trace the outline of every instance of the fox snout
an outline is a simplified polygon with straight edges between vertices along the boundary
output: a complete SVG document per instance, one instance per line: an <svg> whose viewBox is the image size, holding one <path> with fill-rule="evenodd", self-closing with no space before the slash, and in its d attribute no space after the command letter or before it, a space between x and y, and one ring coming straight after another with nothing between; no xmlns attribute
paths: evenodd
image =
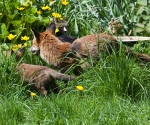
<svg viewBox="0 0 150 125"><path fill-rule="evenodd" d="M35 55L39 54L40 52L40 48L34 45L35 46L31 46L30 51Z"/></svg>

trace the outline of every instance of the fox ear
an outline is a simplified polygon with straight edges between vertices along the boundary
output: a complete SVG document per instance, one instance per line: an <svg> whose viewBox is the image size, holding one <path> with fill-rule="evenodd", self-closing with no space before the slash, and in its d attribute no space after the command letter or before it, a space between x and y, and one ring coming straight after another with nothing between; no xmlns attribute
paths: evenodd
<svg viewBox="0 0 150 125"><path fill-rule="evenodd" d="M54 22L51 22L47 28L46 30L48 30L52 32L53 35L55 33L56 25Z"/></svg>
<svg viewBox="0 0 150 125"><path fill-rule="evenodd" d="M35 38L39 38L40 35L39 32L38 33L35 29L31 28L30 29L33 34Z"/></svg>

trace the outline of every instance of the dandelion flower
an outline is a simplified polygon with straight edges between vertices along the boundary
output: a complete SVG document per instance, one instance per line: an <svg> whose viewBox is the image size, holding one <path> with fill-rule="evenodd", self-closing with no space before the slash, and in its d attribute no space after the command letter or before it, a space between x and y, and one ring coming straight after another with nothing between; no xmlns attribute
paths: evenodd
<svg viewBox="0 0 150 125"><path fill-rule="evenodd" d="M83 91L84 90L83 86L76 86L76 87L79 91Z"/></svg>
<svg viewBox="0 0 150 125"><path fill-rule="evenodd" d="M32 97L36 96L36 93L31 92L30 95Z"/></svg>
<svg viewBox="0 0 150 125"><path fill-rule="evenodd" d="M38 14L40 15L42 12L41 10L38 10L37 13Z"/></svg>
<svg viewBox="0 0 150 125"><path fill-rule="evenodd" d="M55 30L55 34L60 31L59 30L57 27Z"/></svg>
<svg viewBox="0 0 150 125"><path fill-rule="evenodd" d="M70 3L66 1L68 0L63 0L60 2L64 5L66 5Z"/></svg>
<svg viewBox="0 0 150 125"><path fill-rule="evenodd" d="M22 37L21 36L21 40L26 40L26 41L30 38L26 36Z"/></svg>
<svg viewBox="0 0 150 125"><path fill-rule="evenodd" d="M17 35L10 34L7 36L9 40L13 40L16 36Z"/></svg>
<svg viewBox="0 0 150 125"><path fill-rule="evenodd" d="M17 7L18 10L24 10L24 7Z"/></svg>

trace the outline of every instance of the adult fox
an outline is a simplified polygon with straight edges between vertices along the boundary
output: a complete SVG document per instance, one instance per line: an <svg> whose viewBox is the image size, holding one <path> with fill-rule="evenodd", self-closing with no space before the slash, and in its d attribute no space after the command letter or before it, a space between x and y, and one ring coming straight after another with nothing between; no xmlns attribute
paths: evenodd
<svg viewBox="0 0 150 125"><path fill-rule="evenodd" d="M31 29L32 33L33 33L34 37L31 48L32 53L35 54L40 54L41 58L44 60L49 64L60 69L70 65L76 62L77 62L77 58L81 57L82 58L86 58L90 55L92 58L97 59L98 59L99 55L99 52L103 54L108 52L111 53L113 49L111 48L115 48L118 52L119 50L121 45L120 44L113 36L106 34L102 33L98 34L93 34L85 36L82 37L75 40L72 44L68 42L64 42L60 41L57 37L53 35L53 30L54 32L56 27L55 23L51 23L47 28L45 32L40 33L33 29ZM141 54L136 52L131 52L133 51L125 46L123 46L123 48L126 54L130 54L146 62L150 62L150 58L149 56L145 54Z"/></svg>

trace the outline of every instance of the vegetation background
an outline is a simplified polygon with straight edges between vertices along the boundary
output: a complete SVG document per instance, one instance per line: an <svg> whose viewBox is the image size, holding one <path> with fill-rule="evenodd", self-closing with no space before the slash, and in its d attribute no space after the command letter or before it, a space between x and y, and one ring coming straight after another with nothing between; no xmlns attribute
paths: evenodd
<svg viewBox="0 0 150 125"><path fill-rule="evenodd" d="M32 39L32 35L30 31L31 27L42 32L49 23L52 18L60 18L68 17L68 34L79 37L89 34L103 32L108 33L111 19L113 18L118 25L114 25L114 30L113 35L129 35L142 36L150 36L150 0L107 0L103 1L97 0L36 0L0 0L0 61L0 120L0 125L36 125L34 124L42 125L121 125L149 125L150 123L150 76L149 63L145 64L127 56L120 50L119 57L114 53L108 56L104 57L100 55L100 60L98 61L96 66L92 66L92 62L90 68L84 70L83 74L75 80L69 82L67 87L65 87L65 83L61 81L57 81L62 91L57 95L53 94L43 97L38 93L34 96L30 96L31 91L26 86L22 87L23 81L16 71L16 66L19 64L15 60L14 56L9 57L5 55L8 49L16 49L26 45L27 51L22 60L28 63L42 65L47 65L38 57L32 55L29 50ZM150 41L142 42L140 41L135 44L129 45L133 50L138 52L150 54ZM84 90L79 90L75 87L78 85L82 86ZM58 17L54 17L54 13L60 14Z"/></svg>

